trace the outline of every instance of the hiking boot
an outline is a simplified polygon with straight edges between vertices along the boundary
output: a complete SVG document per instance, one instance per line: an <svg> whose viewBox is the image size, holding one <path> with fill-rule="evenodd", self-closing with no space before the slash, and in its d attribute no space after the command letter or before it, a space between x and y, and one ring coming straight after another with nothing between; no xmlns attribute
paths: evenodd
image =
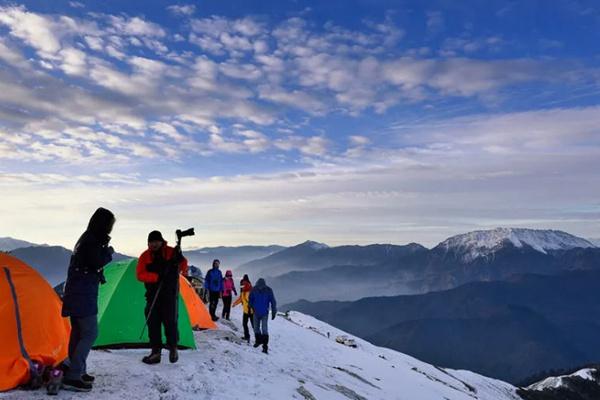
<svg viewBox="0 0 600 400"><path fill-rule="evenodd" d="M213 316L211 317L212 321L213 321L215 322L219 320L219 317L215 316Z"/></svg>
<svg viewBox="0 0 600 400"><path fill-rule="evenodd" d="M255 334L255 342L253 346L254 348L258 348L262 343L262 339L263 335L261 334Z"/></svg>
<svg viewBox="0 0 600 400"><path fill-rule="evenodd" d="M92 383L95 381L95 377L86 373L87 374L82 375L81 379L85 382Z"/></svg>
<svg viewBox="0 0 600 400"><path fill-rule="evenodd" d="M268 349L269 335L263 335L263 339L262 343L263 345L262 352L266 354L268 354Z"/></svg>
<svg viewBox="0 0 600 400"><path fill-rule="evenodd" d="M92 384L84 381L80 379L74 379L64 378L62 384L64 389L67 390L79 392L88 392L92 390Z"/></svg>
<svg viewBox="0 0 600 400"><path fill-rule="evenodd" d="M151 365L153 364L157 364L161 362L161 353L157 352L152 352L149 356L145 356L142 360L143 363Z"/></svg>
<svg viewBox="0 0 600 400"><path fill-rule="evenodd" d="M169 351L169 359L170 363L176 363L178 360L179 359L177 347L172 347Z"/></svg>

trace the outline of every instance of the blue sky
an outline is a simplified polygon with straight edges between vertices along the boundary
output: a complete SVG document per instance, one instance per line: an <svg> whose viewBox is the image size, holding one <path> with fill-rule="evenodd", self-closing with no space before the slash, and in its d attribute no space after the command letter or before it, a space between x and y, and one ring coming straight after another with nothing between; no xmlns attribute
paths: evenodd
<svg viewBox="0 0 600 400"><path fill-rule="evenodd" d="M166 1L41 1L0 3L0 131L1 234L71 246L88 216L99 204L112 208L119 218L114 241L131 253L143 248L146 231L196 225L199 234L192 245L294 243L310 238L332 244L417 241L430 246L456 232L500 226L522 226L561 229L587 237L600 237L599 167L600 153L600 7L592 1L437 1L205 1L194 3Z"/></svg>

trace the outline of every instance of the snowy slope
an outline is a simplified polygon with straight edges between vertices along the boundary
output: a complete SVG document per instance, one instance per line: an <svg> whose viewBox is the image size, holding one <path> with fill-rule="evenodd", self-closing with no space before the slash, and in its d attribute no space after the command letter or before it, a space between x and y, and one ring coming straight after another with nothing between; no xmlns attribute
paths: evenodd
<svg viewBox="0 0 600 400"><path fill-rule="evenodd" d="M545 254L549 250L565 250L575 248L587 248L596 246L587 240L572 235L565 232L553 230L539 230L519 228L497 228L492 230L475 231L451 237L438 245L437 248L444 249L448 251L452 250L463 255L464 261L471 261L479 257L489 255L501 247L506 243L510 243L516 247L520 248L526 245L531 247L535 250Z"/></svg>
<svg viewBox="0 0 600 400"><path fill-rule="evenodd" d="M542 391L548 389L555 389L563 387L567 384L566 382L567 378L579 377L583 379L592 381L595 380L593 374L594 370L590 368L585 368L587 369L582 369L572 374L568 375L547 378L539 382L533 384L527 387L528 390Z"/></svg>
<svg viewBox="0 0 600 400"><path fill-rule="evenodd" d="M297 399L340 400L443 400L517 400L516 389L509 384L465 371L443 370L391 350L374 346L306 315L291 311L288 317L281 316L271 323L271 351L268 356L240 341L240 307L234 309L231 323L219 323L219 330L195 333L198 346L198 351L182 351L179 364L164 363L157 366L146 366L139 361L146 351L134 350L93 351L88 362L90 371L98 376L96 387L90 396L62 391L58 397L64 399L197 399L240 400L256 399L267 400ZM48 399L43 391L31 392L14 391L0 395L0 399ZM359 347L353 348L337 343L335 339L342 334L352 339Z"/></svg>

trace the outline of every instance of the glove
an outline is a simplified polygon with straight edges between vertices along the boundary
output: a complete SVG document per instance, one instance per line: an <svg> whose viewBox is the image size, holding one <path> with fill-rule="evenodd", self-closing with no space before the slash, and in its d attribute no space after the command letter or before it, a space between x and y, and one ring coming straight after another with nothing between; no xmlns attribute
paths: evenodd
<svg viewBox="0 0 600 400"><path fill-rule="evenodd" d="M276 312L274 311L273 310L271 319L274 320L276 317Z"/></svg>
<svg viewBox="0 0 600 400"><path fill-rule="evenodd" d="M154 262L153 263L147 264L146 269L149 272L157 273L160 271L161 267L158 263Z"/></svg>
<svg viewBox="0 0 600 400"><path fill-rule="evenodd" d="M104 274L104 268L102 268L98 270L98 275L99 283L103 285L104 284L106 284L106 280Z"/></svg>

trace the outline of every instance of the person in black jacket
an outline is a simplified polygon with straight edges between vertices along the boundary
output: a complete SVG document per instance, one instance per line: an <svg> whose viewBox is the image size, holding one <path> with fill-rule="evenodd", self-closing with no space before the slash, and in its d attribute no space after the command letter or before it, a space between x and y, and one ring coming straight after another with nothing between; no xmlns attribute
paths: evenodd
<svg viewBox="0 0 600 400"><path fill-rule="evenodd" d="M112 260L113 249L109 245L111 232L115 221L113 213L103 208L98 208L90 219L87 229L82 235L75 246L70 262L64 291L62 315L70 318L72 328L69 343L69 357L65 364L65 373L63 384L64 389L79 391L91 391L94 377L88 374L86 368L86 361L93 344L97 338L98 330L97 318L98 308L97 304L99 284L105 283L103 271L104 266Z"/></svg>

